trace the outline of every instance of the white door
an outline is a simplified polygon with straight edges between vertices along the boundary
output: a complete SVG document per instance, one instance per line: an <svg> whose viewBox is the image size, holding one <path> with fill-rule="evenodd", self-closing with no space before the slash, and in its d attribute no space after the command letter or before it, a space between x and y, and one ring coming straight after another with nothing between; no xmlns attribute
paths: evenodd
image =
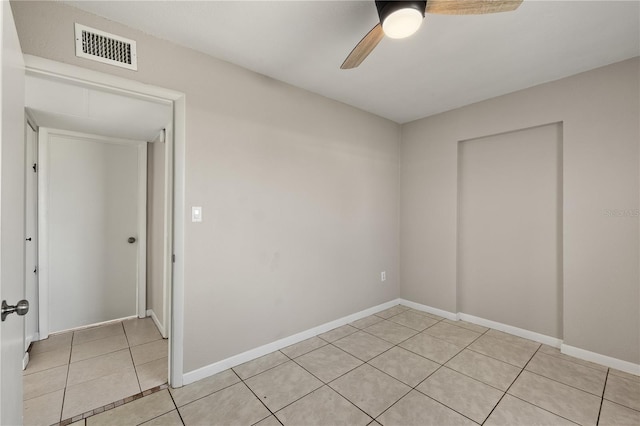
<svg viewBox="0 0 640 426"><path fill-rule="evenodd" d="M45 207L47 260L48 268L46 275L48 298L48 333L136 315L138 311L138 265L145 268L145 262L139 262L139 246L145 243L146 237L139 227L139 221L146 212L139 205L140 188L146 185L146 143L129 142L71 132L39 128L40 178L46 180L46 187L41 187ZM45 272L41 270L40 280L45 280ZM40 228L40 238L45 237Z"/></svg>
<svg viewBox="0 0 640 426"><path fill-rule="evenodd" d="M37 144L37 132L30 122L25 122L25 129L25 242L25 298L30 304L30 309L25 318L25 353L32 341L38 340L38 310L37 303L38 299L37 262Z"/></svg>
<svg viewBox="0 0 640 426"><path fill-rule="evenodd" d="M9 2L4 1L0 7L0 12L2 25L0 33L0 93L1 97L0 136L0 298L13 306L24 297L24 157L24 64ZM0 323L0 425L14 425L22 423L22 361L24 353L24 318L13 313Z"/></svg>

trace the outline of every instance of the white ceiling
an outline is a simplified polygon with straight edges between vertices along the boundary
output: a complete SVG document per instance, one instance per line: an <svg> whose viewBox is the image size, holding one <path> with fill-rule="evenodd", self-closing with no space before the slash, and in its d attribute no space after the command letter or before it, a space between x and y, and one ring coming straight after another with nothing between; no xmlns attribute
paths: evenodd
<svg viewBox="0 0 640 426"><path fill-rule="evenodd" d="M71 5L154 35L214 56L257 72L402 123L640 55L640 1L547 1L527 0L514 12L490 15L464 16L428 15L418 33L405 40L384 39L360 67L353 70L340 70L339 66L354 46L378 21L373 0L363 1L172 1L166 2L144 1L64 1Z"/></svg>
<svg viewBox="0 0 640 426"><path fill-rule="evenodd" d="M153 141L172 119L172 106L168 103L162 103L128 97L49 79L27 75L25 83L25 104L38 126L74 131L118 138L145 141Z"/></svg>

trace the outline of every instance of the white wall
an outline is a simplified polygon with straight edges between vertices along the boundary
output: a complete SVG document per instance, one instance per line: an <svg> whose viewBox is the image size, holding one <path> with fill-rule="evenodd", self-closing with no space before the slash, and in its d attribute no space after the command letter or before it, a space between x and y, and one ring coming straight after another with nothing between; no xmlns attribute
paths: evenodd
<svg viewBox="0 0 640 426"><path fill-rule="evenodd" d="M186 217L190 219L190 206L203 206L203 223L185 223L185 317L184 372L188 372L225 358L395 298L399 296L398 249L398 149L400 133L398 124L148 35L56 2L13 2L12 6L23 52L173 89L186 93ZM138 41L138 73L78 58L74 54L74 21ZM380 271L387 271L387 282L380 283Z"/></svg>
<svg viewBox="0 0 640 426"><path fill-rule="evenodd" d="M456 313L457 209L457 146L460 141L558 122L563 124L563 333L564 344L635 363L640 363L639 219L636 213L639 206L640 85L640 60L636 58L406 124L402 129L401 166L401 269L403 298ZM618 217L614 212L631 212Z"/></svg>

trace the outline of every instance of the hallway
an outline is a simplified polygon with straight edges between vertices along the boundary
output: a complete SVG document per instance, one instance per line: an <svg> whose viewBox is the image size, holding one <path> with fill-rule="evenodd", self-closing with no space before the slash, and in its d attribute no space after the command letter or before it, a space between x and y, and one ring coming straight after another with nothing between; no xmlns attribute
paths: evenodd
<svg viewBox="0 0 640 426"><path fill-rule="evenodd" d="M77 417L89 412L100 412L109 404L121 404L145 392L167 383L168 359L168 341L162 337L151 318L140 319L136 318L80 330L51 335L47 339L33 343L30 349L30 362L23 373L24 387L24 423L30 425L49 425Z"/></svg>

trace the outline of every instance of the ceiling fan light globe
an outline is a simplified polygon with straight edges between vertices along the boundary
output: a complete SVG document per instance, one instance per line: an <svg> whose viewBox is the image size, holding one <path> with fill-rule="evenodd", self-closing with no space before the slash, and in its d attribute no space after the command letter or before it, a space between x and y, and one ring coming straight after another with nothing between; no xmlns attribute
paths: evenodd
<svg viewBox="0 0 640 426"><path fill-rule="evenodd" d="M399 39L408 37L415 33L421 26L423 19L423 14L413 8L404 8L395 11L385 18L382 23L382 27L385 34L387 36L394 39Z"/></svg>

